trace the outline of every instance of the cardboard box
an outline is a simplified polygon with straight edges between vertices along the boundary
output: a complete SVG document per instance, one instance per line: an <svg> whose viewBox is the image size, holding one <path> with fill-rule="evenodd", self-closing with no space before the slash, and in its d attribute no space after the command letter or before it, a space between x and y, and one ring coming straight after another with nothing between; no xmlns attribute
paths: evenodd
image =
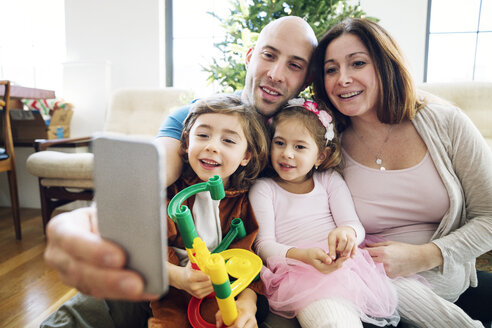
<svg viewBox="0 0 492 328"><path fill-rule="evenodd" d="M45 121L39 111L33 110L11 109L10 113L12 133L14 144L19 145L32 145L35 139L56 139L60 137L65 138L70 138L70 123L73 115L73 111L70 106L68 109L58 109L53 112L49 126L47 126ZM4 117L0 116L0 123L3 118ZM0 144L4 141L0 140ZM2 139L0 134L0 139Z"/></svg>
<svg viewBox="0 0 492 328"><path fill-rule="evenodd" d="M35 139L47 137L47 127L45 121L41 115L39 111L35 111L18 109L11 109L10 114L13 140L15 144L32 144Z"/></svg>
<svg viewBox="0 0 492 328"><path fill-rule="evenodd" d="M66 138L70 138L70 123L73 115L73 111L70 106L66 109L58 109L53 111L48 129L47 135L48 139Z"/></svg>

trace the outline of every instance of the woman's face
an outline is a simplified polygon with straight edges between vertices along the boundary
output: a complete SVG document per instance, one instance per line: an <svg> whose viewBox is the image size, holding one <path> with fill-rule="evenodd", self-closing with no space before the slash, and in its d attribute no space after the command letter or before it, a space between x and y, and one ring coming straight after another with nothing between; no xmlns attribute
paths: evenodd
<svg viewBox="0 0 492 328"><path fill-rule="evenodd" d="M346 33L335 39L330 43L326 50L324 65L324 79L325 89L328 96L333 105L343 114L352 117L359 116L376 115L376 105L379 92L378 81L374 64L367 49L357 36Z"/></svg>

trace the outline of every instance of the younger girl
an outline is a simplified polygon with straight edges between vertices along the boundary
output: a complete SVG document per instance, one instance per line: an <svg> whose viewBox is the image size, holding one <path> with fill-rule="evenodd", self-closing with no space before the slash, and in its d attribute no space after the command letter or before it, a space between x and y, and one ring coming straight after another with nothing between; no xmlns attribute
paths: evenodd
<svg viewBox="0 0 492 328"><path fill-rule="evenodd" d="M302 327L363 327L360 320L381 326L398 323L399 317L395 311L397 303L396 294L381 265L375 265L368 252L356 247L364 240L365 232L356 214L350 193L342 177L333 169L340 163L341 157L331 116L325 110L318 110L314 102L294 99L272 119L271 126L272 137L271 154L271 164L275 172L274 177L261 179L251 188L249 197L260 226L255 246L257 252L268 266L262 270L261 276L272 311L286 317L296 316Z"/></svg>
<svg viewBox="0 0 492 328"><path fill-rule="evenodd" d="M230 228L231 221L235 218L241 218L245 225L247 236L231 245L231 248L242 248L250 250L257 233L258 227L247 197L248 188L268 162L268 147L267 132L259 116L254 109L241 103L240 97L233 95L220 95L201 100L195 103L185 121L182 136L182 155L187 164L180 179L168 188L167 195L169 201L181 190L193 184L205 181L217 174L223 179L226 197L219 201L212 200L209 192L200 193L184 202L192 212L197 232L211 250L217 246ZM182 237L174 222L168 218L168 265L170 289L165 298L151 303L154 318L149 319L149 327L191 327L187 319L187 307L191 296L202 298L214 291L210 280L203 272L191 269L186 253ZM260 283L253 284L239 295L237 301L239 316L232 327L256 327L256 294L253 290L259 291ZM220 313L216 315L217 309L215 297L203 302L201 312L206 321L221 323Z"/></svg>

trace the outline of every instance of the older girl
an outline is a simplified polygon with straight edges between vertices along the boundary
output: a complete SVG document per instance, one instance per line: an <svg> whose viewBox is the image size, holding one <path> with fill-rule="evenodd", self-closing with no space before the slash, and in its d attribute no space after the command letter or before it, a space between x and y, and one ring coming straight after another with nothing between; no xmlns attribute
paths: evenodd
<svg viewBox="0 0 492 328"><path fill-rule="evenodd" d="M258 228L255 217L248 202L247 189L267 163L268 143L263 121L253 109L241 102L238 95L222 95L203 99L194 103L184 123L182 153L187 166L180 179L168 188L167 196L169 200L177 193L186 187L199 182L206 181L214 175L220 175L224 184L226 197L219 201L212 200L208 192L198 194L184 202L192 212L198 234L210 249L214 249L228 231L232 220L238 217L242 218L248 235L230 246L251 249ZM192 295L201 299L213 291L210 279L203 272L193 270L188 262L183 240L173 221L168 218L168 265L170 290L164 299L151 303L154 318L149 319L149 327L191 327L187 319L187 306ZM257 323L255 318L257 297L255 291L261 291L260 286L245 289L238 297L237 304L239 315L232 327L256 327ZM210 308L205 304L203 313L205 320L221 323L220 313L214 314L217 310L215 299L211 299L211 305L216 307Z"/></svg>

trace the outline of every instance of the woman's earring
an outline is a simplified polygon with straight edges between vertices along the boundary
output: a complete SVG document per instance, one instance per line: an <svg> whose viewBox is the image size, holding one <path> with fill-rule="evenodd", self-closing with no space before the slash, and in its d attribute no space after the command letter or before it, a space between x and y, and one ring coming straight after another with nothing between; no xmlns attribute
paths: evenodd
<svg viewBox="0 0 492 328"><path fill-rule="evenodd" d="M318 170L318 167L320 166L315 166L315 170Z"/></svg>

